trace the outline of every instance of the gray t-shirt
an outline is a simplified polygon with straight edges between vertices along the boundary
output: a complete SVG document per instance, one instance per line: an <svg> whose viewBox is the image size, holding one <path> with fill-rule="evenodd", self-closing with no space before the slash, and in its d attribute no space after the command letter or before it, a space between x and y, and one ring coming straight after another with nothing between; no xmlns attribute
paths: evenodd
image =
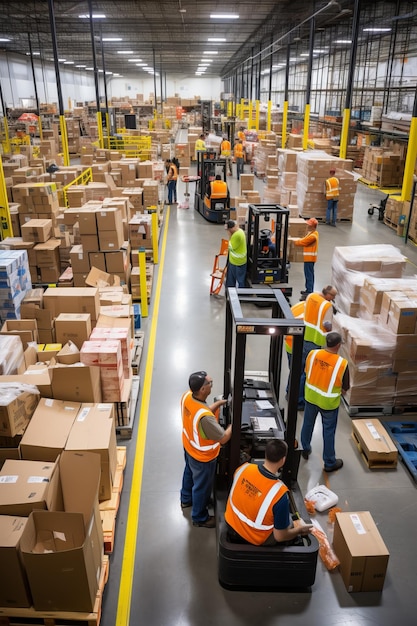
<svg viewBox="0 0 417 626"><path fill-rule="evenodd" d="M220 426L214 416L210 415L206 415L201 418L200 422L200 426L202 431L206 438L211 440L218 441L223 438L225 433L224 429Z"/></svg>

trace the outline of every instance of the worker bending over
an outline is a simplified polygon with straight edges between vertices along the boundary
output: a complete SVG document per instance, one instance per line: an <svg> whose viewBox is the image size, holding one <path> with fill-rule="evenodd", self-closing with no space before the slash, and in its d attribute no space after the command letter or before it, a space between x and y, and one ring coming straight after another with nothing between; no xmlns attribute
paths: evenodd
<svg viewBox="0 0 417 626"><path fill-rule="evenodd" d="M262 466L252 463L245 463L236 470L227 503L225 517L227 523L230 540L239 543L249 543L255 545L273 545L277 543L292 541L300 535L307 535L313 526L301 520L292 521L289 507L288 489L278 476L279 470L284 466L288 449L285 441L275 439L268 441L265 451L265 460Z"/></svg>

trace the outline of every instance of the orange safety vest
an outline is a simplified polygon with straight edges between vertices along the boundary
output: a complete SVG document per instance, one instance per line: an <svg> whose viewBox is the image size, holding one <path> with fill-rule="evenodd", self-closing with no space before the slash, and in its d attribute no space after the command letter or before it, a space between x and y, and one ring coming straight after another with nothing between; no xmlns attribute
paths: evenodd
<svg viewBox="0 0 417 626"><path fill-rule="evenodd" d="M312 293L307 297L305 306L304 321L305 327L304 340L311 342L319 346L324 346L326 342L325 337L327 332L323 324L327 310L332 306L331 302L326 300L320 293Z"/></svg>
<svg viewBox="0 0 417 626"><path fill-rule="evenodd" d="M331 199L338 198L340 189L339 186L339 180L335 177L331 177L327 179L326 179L325 183L326 187L326 199Z"/></svg>
<svg viewBox="0 0 417 626"><path fill-rule="evenodd" d="M309 402L325 410L332 410L338 407L340 403L343 376L348 364L347 360L340 356L323 349L311 351L307 357L305 370L306 372L305 395L305 399Z"/></svg>
<svg viewBox="0 0 417 626"><path fill-rule="evenodd" d="M238 131L238 138L242 140L242 143L245 139L245 135L243 131Z"/></svg>
<svg viewBox="0 0 417 626"><path fill-rule="evenodd" d="M215 180L210 183L211 191L211 193L210 198L214 199L225 198L227 197L227 183L223 181L219 180Z"/></svg>
<svg viewBox="0 0 417 626"><path fill-rule="evenodd" d="M274 525L273 506L287 493L288 489L279 479L275 480L268 478L261 473L257 465L252 463L245 463L236 470L227 503L225 515L226 522L244 539L253 545L261 545L266 541L273 531Z"/></svg>
<svg viewBox="0 0 417 626"><path fill-rule="evenodd" d="M220 450L220 442L203 437L200 426L200 420L207 415L214 416L218 422L218 417L212 413L206 404L194 398L191 391L184 393L181 399L181 405L183 425L183 434L182 439L184 448L188 454L198 461L204 462L208 462L217 458Z"/></svg>
<svg viewBox="0 0 417 626"><path fill-rule="evenodd" d="M303 319L304 315L305 307L305 301L300 301L291 307L291 312L292 310L293 316L297 319ZM293 335L286 335L284 339L285 351L292 355L293 339Z"/></svg>
<svg viewBox="0 0 417 626"><path fill-rule="evenodd" d="M294 241L294 244L299 247L303 247L303 262L311 262L315 263L317 261L318 247L319 236L318 231L314 231L309 233L304 238ZM302 244L307 238L313 236L314 236L314 241L307 245Z"/></svg>
<svg viewBox="0 0 417 626"><path fill-rule="evenodd" d="M175 164L173 163L171 163L169 172L168 176L168 180L172 180L176 181L178 177L178 170ZM172 174L170 177L170 173L172 169Z"/></svg>
<svg viewBox="0 0 417 626"><path fill-rule="evenodd" d="M243 145L239 143L236 143L234 147L234 154L235 158L243 158L244 154L243 153Z"/></svg>
<svg viewBox="0 0 417 626"><path fill-rule="evenodd" d="M221 156L226 157L230 156L231 152L231 143L227 140L223 140L221 144Z"/></svg>

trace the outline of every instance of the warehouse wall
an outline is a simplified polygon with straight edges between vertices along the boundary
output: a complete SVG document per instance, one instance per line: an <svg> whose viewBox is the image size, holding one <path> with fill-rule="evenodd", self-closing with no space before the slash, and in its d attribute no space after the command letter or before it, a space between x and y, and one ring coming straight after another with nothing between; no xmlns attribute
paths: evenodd
<svg viewBox="0 0 417 626"><path fill-rule="evenodd" d="M172 75L166 78L166 86L164 76L162 86L164 95L169 97L178 94L179 97L190 99L198 95L203 99L212 100L219 100L222 89L220 78L200 78L198 77L190 79L179 75ZM154 92L154 78L152 75L145 78L126 77L122 78L114 78L109 81L108 86L109 97L132 96L138 93L142 93L146 98L149 94ZM156 84L157 96L160 97L161 88L160 85L160 77L156 76Z"/></svg>

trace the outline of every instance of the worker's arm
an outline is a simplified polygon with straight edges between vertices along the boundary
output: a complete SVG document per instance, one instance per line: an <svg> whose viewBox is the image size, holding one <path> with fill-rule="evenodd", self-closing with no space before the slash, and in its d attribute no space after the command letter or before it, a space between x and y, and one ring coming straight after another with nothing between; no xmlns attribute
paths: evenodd
<svg viewBox="0 0 417 626"><path fill-rule="evenodd" d="M213 414L219 408L224 405L227 404L227 400L223 399L219 399L221 400L218 400L211 405L210 404L209 409Z"/></svg>
<svg viewBox="0 0 417 626"><path fill-rule="evenodd" d="M343 395L349 390L350 386L350 378L349 369L347 365L342 380L342 393Z"/></svg>
<svg viewBox="0 0 417 626"><path fill-rule="evenodd" d="M199 426L201 434L206 438L216 441L223 445L229 441L231 437L231 431L232 427L230 424L225 430L220 426L214 417L209 415L204 415L200 421L200 425Z"/></svg>
<svg viewBox="0 0 417 626"><path fill-rule="evenodd" d="M313 244L316 240L316 236L312 234L309 234L304 237L299 239L295 239L294 241L294 245L297 246L302 247L306 247Z"/></svg>
<svg viewBox="0 0 417 626"><path fill-rule="evenodd" d="M332 307L329 307L324 316L323 324L324 330L325 328L326 332L330 332L332 329L333 311Z"/></svg>
<svg viewBox="0 0 417 626"><path fill-rule="evenodd" d="M231 438L232 434L232 425L230 424L226 429L224 433L224 436L219 441L220 444L223 445L227 443Z"/></svg>
<svg viewBox="0 0 417 626"><path fill-rule="evenodd" d="M273 534L274 538L277 542L290 541L294 539L299 535L306 535L312 530L312 524L308 524L300 519L294 521L293 524L287 525L290 518L289 501L287 493L273 506L274 524Z"/></svg>
<svg viewBox="0 0 417 626"><path fill-rule="evenodd" d="M273 533L274 537L277 542L290 541L294 539L300 535L306 535L313 529L313 525L305 522L301 519L294 521L294 526L290 526L283 530L279 530L274 527Z"/></svg>

